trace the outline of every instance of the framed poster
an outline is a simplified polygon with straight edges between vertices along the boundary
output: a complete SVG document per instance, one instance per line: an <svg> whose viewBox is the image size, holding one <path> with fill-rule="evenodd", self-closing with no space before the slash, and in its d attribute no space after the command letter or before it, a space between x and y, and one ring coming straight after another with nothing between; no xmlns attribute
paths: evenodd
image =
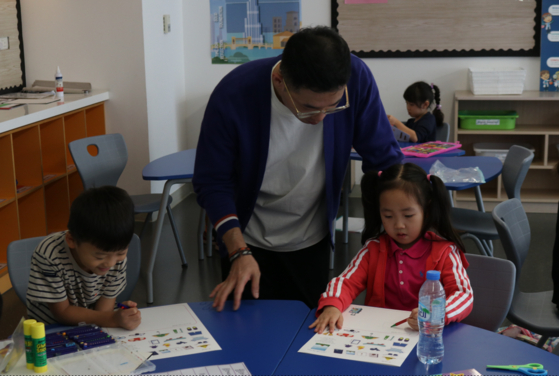
<svg viewBox="0 0 559 376"><path fill-rule="evenodd" d="M277 56L281 54L288 39L301 28L301 10L300 0L210 0L210 26L211 36L210 47L212 64L238 64L262 58Z"/></svg>
<svg viewBox="0 0 559 376"><path fill-rule="evenodd" d="M0 94L21 91L25 85L24 56L21 17L21 9L19 0L0 0Z"/></svg>
<svg viewBox="0 0 559 376"><path fill-rule="evenodd" d="M540 58L541 62L540 79L540 91L559 91L559 0L543 0L543 4L541 12L541 53Z"/></svg>
<svg viewBox="0 0 559 376"><path fill-rule="evenodd" d="M349 3L343 0L331 0L332 12L332 24L347 42L351 50L359 57L457 57L480 56L540 56L540 14L542 0L470 0L466 1L448 0L392 0L382 3Z"/></svg>

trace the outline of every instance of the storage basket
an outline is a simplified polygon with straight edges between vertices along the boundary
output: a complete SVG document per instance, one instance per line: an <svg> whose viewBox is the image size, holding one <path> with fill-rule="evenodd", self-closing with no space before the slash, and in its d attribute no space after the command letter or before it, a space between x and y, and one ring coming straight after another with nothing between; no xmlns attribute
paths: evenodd
<svg viewBox="0 0 559 376"><path fill-rule="evenodd" d="M536 151L532 145L525 143L475 143L473 146L474 151L476 156L490 156L495 157L499 159L504 163L504 161L510 148L514 145L522 146L528 149L534 153Z"/></svg>
<svg viewBox="0 0 559 376"><path fill-rule="evenodd" d="M464 129L479 130L508 130L515 128L516 117L517 119L519 114L515 111L489 111L463 110L459 112L459 127Z"/></svg>
<svg viewBox="0 0 559 376"><path fill-rule="evenodd" d="M526 75L524 68L469 68L469 79L470 89L474 95L509 94L522 94L524 87L524 83Z"/></svg>

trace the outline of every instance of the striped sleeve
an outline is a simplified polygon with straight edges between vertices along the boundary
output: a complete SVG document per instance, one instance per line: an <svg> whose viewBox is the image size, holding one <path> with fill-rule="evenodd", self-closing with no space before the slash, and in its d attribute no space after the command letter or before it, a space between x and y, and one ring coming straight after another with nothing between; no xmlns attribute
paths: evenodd
<svg viewBox="0 0 559 376"><path fill-rule="evenodd" d="M452 249L445 261L441 273L441 281L444 287L446 295L446 314L445 325L451 322L458 322L464 319L471 311L473 307L473 293L469 278L462 262L460 251L455 245L451 245Z"/></svg>
<svg viewBox="0 0 559 376"><path fill-rule="evenodd" d="M103 284L101 295L107 298L115 298L125 289L127 284L126 277L127 263L127 259L126 259L116 264L107 274Z"/></svg>
<svg viewBox="0 0 559 376"><path fill-rule="evenodd" d="M321 296L318 308L316 313L318 317L325 306L334 306L343 312L361 292L365 290L367 285L367 278L369 267L369 259L370 255L368 247L371 242L378 242L378 240L369 240L357 254L341 275L333 279L328 285L326 290Z"/></svg>
<svg viewBox="0 0 559 376"><path fill-rule="evenodd" d="M222 236L229 230L232 228L236 227L240 227L240 223L236 214L230 214L224 216L215 222L214 228L219 235Z"/></svg>
<svg viewBox="0 0 559 376"><path fill-rule="evenodd" d="M35 251L32 257L28 287L26 299L32 301L38 302L53 303L61 302L67 299L67 295L62 276L62 272L59 268L58 263L54 262L49 258L45 256L45 252L39 252Z"/></svg>

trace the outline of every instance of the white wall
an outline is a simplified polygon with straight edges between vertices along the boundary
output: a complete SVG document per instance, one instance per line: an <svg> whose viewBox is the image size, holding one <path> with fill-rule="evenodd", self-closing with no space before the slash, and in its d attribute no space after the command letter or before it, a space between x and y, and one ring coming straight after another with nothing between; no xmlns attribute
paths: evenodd
<svg viewBox="0 0 559 376"><path fill-rule="evenodd" d="M104 0L86 1L64 0L21 0L25 60L27 81L29 85L36 79L53 80L56 67L60 66L65 81L80 81L91 82L94 88L110 90L110 99L106 104L106 133L122 133L126 141L129 155L128 164L119 181L119 185L131 194L148 193L149 183L141 179L142 168L149 162L148 147L148 123L146 105L146 80L144 58L142 3L137 0Z"/></svg>
<svg viewBox="0 0 559 376"><path fill-rule="evenodd" d="M538 90L539 58L535 57L480 57L478 58L406 58L364 59L376 79L386 112L406 121L408 117L402 95L407 86L419 80L437 84L441 90L442 109L449 123L453 125L453 96L455 90L467 90L467 67L524 67L527 71L526 90ZM186 120L188 136L188 147L196 147L201 122L207 101L212 90L222 77L232 70L234 66L211 65L209 49L210 32L209 25L209 0L199 1L190 1L186 0L183 7L184 17L185 80L186 84ZM302 0L301 19L304 27L318 25L330 25L330 0ZM362 175L361 164L356 164L356 182L359 183Z"/></svg>
<svg viewBox="0 0 559 376"><path fill-rule="evenodd" d="M142 0L146 92L147 98L147 110L149 141L149 157L151 161L165 155L188 148L188 140L185 118L186 93L183 30L183 0ZM171 17L171 33L163 34L163 17L166 13ZM162 192L164 183L156 181L151 183L151 192ZM173 191L179 187L174 185Z"/></svg>

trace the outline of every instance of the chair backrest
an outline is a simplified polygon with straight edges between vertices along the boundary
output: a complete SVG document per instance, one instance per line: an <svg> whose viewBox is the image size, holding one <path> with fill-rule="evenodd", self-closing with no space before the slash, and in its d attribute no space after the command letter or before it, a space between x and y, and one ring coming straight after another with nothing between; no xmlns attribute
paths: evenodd
<svg viewBox="0 0 559 376"><path fill-rule="evenodd" d="M36 237L14 241L9 244L7 250L7 261L10 280L17 295L24 304L26 303L26 296L29 279L31 261L34 250L46 237ZM127 269L126 274L127 282L127 286L117 298L117 302L128 300L132 293L139 278L141 261L141 249L140 240L136 234L134 234L128 249L127 258Z"/></svg>
<svg viewBox="0 0 559 376"><path fill-rule="evenodd" d="M514 265L511 261L497 258L473 254L465 254L466 258L469 264L467 270L474 296L474 304L471 313L461 322L492 331L496 331L500 326L508 313L514 293L516 270Z"/></svg>
<svg viewBox="0 0 559 376"><path fill-rule="evenodd" d="M45 237L43 236L19 240L9 243L7 250L7 264L9 272L9 277L13 288L17 295L24 304L26 303L26 296L29 279L31 261L33 253L37 246L42 242Z"/></svg>
<svg viewBox="0 0 559 376"><path fill-rule="evenodd" d="M503 247L508 260L512 261L516 268L516 282L517 288L522 266L528 253L530 247L531 235L528 219L520 201L515 197L499 204L495 207L492 213L493 219L496 227Z"/></svg>
<svg viewBox="0 0 559 376"><path fill-rule="evenodd" d="M103 135L85 138L73 141L69 143L69 149L75 164L83 183L85 189L108 185L115 186L126 165L128 156L126 145L122 135L118 134ZM97 147L98 153L95 157L88 152L88 147L93 145Z"/></svg>
<svg viewBox="0 0 559 376"><path fill-rule="evenodd" d="M127 256L127 266L126 273L127 285L125 289L117 296L117 302L121 302L129 300L136 285L140 275L141 259L141 243L139 238L135 233L129 245Z"/></svg>
<svg viewBox="0 0 559 376"><path fill-rule="evenodd" d="M449 141L450 131L450 127L448 123L444 122L443 123L440 127L436 127L436 141L448 142Z"/></svg>
<svg viewBox="0 0 559 376"><path fill-rule="evenodd" d="M513 145L509 150L503 165L502 178L505 190L509 199L516 198L520 200L520 190L529 168L534 157L534 153L528 149L518 145Z"/></svg>

